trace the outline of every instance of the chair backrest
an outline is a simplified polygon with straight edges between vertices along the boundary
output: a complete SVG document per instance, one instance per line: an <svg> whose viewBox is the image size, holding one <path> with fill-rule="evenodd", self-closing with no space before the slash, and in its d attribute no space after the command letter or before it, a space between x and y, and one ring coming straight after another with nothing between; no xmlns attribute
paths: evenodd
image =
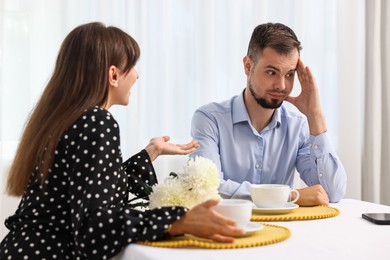
<svg viewBox="0 0 390 260"><path fill-rule="evenodd" d="M161 156L156 159L153 163L156 173L158 181L161 182L172 172L176 172L180 170L186 165L189 158L187 155L168 155L166 156Z"/></svg>

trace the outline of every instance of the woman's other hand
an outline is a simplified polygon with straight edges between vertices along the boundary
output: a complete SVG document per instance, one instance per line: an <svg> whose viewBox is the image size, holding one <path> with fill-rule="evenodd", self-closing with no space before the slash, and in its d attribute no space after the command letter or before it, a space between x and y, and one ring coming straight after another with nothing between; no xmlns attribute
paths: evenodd
<svg viewBox="0 0 390 260"><path fill-rule="evenodd" d="M172 224L169 232L171 235L184 234L190 234L199 237L213 240L219 242L234 242L234 237L243 235L246 232L242 229L238 228L233 220L224 217L212 209L212 207L218 204L218 200L209 200L194 207L186 213L178 220Z"/></svg>
<svg viewBox="0 0 390 260"><path fill-rule="evenodd" d="M185 155L190 153L196 150L199 146L198 142L194 140L186 144L177 144L169 143L170 137L168 136L163 136L161 137L156 137L151 139L148 145L147 145L145 149L149 155L150 159L153 161L160 155Z"/></svg>

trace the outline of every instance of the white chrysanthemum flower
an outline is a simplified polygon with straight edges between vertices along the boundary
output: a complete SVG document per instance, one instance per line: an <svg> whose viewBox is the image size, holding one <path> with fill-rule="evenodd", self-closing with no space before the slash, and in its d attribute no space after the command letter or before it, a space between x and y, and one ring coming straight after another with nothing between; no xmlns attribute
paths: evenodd
<svg viewBox="0 0 390 260"><path fill-rule="evenodd" d="M182 206L190 208L209 199L219 199L218 188L220 183L218 170L215 164L211 160L198 156L194 158L191 158L183 169L177 173L177 176L171 176L165 179L163 183L153 186L153 192L149 195L150 202L149 207L153 208L161 206Z"/></svg>
<svg viewBox="0 0 390 260"><path fill-rule="evenodd" d="M149 196L149 208L155 208L161 206L184 206L183 198L181 195L184 191L182 186L178 182L173 179L167 179L163 183L159 184L153 186L153 192Z"/></svg>

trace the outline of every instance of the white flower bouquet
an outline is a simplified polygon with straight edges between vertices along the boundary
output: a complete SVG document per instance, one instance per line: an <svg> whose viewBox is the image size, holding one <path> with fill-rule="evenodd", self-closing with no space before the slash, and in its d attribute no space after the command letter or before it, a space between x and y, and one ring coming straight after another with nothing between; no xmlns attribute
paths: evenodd
<svg viewBox="0 0 390 260"><path fill-rule="evenodd" d="M218 188L220 183L218 170L215 164L207 158L197 156L189 160L184 168L176 173L172 173L161 183L151 186L152 190L149 196L149 207L154 208L164 206L181 206L190 208L209 199L219 199Z"/></svg>

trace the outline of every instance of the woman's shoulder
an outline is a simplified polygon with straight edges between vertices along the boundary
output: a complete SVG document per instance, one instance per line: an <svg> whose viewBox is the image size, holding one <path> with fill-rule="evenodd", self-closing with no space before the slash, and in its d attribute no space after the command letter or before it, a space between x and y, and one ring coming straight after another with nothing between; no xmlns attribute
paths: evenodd
<svg viewBox="0 0 390 260"><path fill-rule="evenodd" d="M112 115L109 111L103 108L98 106L94 106L85 110L83 114L80 116L78 121L83 121L81 122L89 121L96 122L102 124L105 122L109 122L117 124L116 123L116 121Z"/></svg>
<svg viewBox="0 0 390 260"><path fill-rule="evenodd" d="M99 106L95 106L87 109L85 109L84 114L83 112L82 117L96 117L107 118L109 121L112 117L112 114L107 110L106 109Z"/></svg>
<svg viewBox="0 0 390 260"><path fill-rule="evenodd" d="M100 129L104 128L111 129L106 131L110 131L118 128L118 124L110 112L107 110L98 106L94 106L85 110L84 112L74 123L68 130L72 131L72 132L76 130L77 132L82 131L86 131L84 130L89 129L95 132L98 128Z"/></svg>

